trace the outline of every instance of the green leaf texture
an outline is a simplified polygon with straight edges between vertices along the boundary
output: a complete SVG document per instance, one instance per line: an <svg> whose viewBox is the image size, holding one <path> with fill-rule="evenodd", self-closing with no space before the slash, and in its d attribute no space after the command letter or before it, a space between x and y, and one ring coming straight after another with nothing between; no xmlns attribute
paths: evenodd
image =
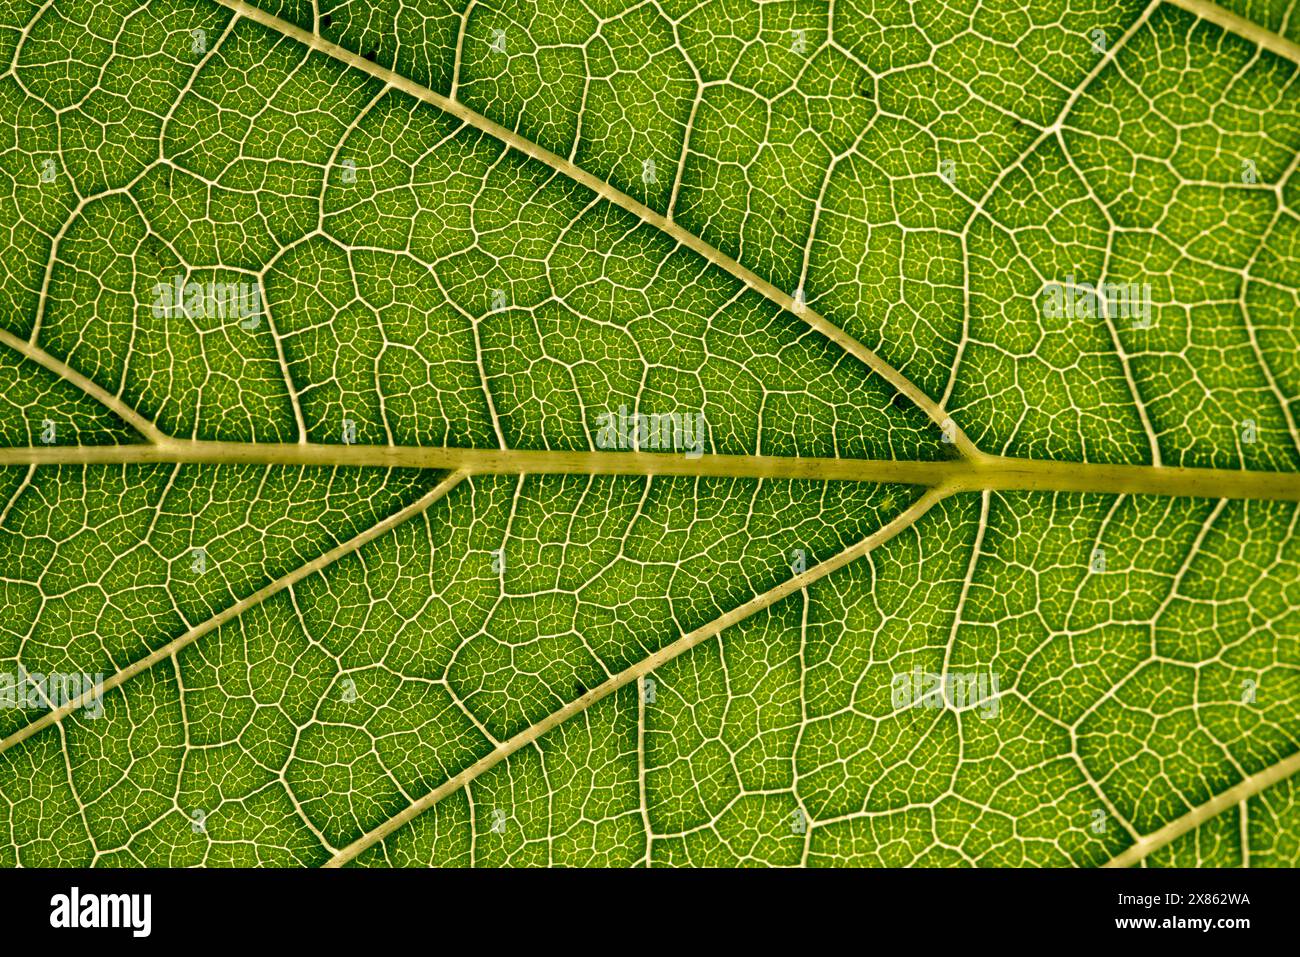
<svg viewBox="0 0 1300 957"><path fill-rule="evenodd" d="M0 17L0 285L0 866L1298 866L1300 846L1300 13L1293 0L1056 0L919 5L899 0L77 0L10 0ZM1087 285L1137 291L1131 301L1074 299ZM1049 308L1064 283L1073 307Z"/></svg>

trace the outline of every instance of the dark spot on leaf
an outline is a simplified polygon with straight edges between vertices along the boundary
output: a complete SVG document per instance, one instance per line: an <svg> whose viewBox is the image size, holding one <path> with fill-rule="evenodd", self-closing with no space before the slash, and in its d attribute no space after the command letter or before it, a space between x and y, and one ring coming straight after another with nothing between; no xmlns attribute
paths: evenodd
<svg viewBox="0 0 1300 957"><path fill-rule="evenodd" d="M587 690L581 682L577 682L575 686L575 697L580 697L586 694Z"/></svg>
<svg viewBox="0 0 1300 957"><path fill-rule="evenodd" d="M332 15L326 13L321 16L321 24L322 28L329 28L332 24Z"/></svg>
<svg viewBox="0 0 1300 957"><path fill-rule="evenodd" d="M368 51L363 54L363 58L371 62L375 62L377 58L378 51L373 49Z"/></svg>
<svg viewBox="0 0 1300 957"><path fill-rule="evenodd" d="M944 460L955 460L961 458L961 453L955 444L947 443L940 443L939 447Z"/></svg>

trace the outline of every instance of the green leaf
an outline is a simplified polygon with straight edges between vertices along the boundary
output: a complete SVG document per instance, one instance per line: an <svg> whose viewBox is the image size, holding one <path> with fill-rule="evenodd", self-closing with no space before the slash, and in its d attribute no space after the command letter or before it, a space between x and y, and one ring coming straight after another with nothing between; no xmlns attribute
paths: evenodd
<svg viewBox="0 0 1300 957"><path fill-rule="evenodd" d="M1295 866L1300 860L1294 774L1300 770L1300 45L1294 16L1276 2L977 3L917 11L903 2L569 2L102 0L45 5L29 0L0 14L0 102L9 118L0 151L0 865L442 865Z"/></svg>

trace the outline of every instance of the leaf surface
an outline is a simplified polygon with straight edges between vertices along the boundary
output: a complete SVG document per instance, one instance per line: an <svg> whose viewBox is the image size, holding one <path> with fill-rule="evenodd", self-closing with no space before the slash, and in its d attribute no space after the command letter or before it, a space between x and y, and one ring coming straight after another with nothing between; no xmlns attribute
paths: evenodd
<svg viewBox="0 0 1300 957"><path fill-rule="evenodd" d="M13 120L0 139L0 667L22 699L0 709L0 864L29 865L456 865L1295 866L1300 728L1300 339L1300 26L1284 2L967 3L921 13L902 3L710 3L163 0L45 4L11 3L0 26L0 103ZM1052 316L1043 291L1055 283L1140 289L1142 312ZM103 685L54 697L69 673Z"/></svg>

